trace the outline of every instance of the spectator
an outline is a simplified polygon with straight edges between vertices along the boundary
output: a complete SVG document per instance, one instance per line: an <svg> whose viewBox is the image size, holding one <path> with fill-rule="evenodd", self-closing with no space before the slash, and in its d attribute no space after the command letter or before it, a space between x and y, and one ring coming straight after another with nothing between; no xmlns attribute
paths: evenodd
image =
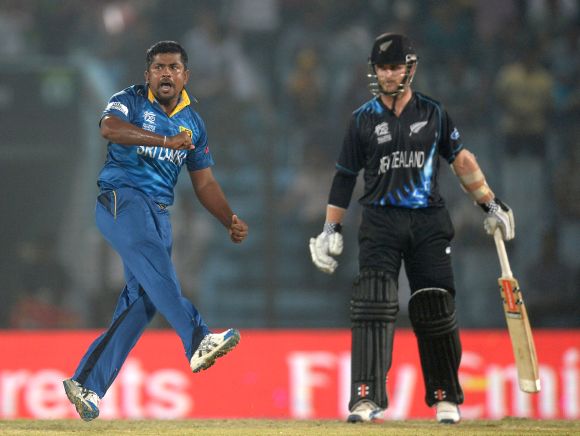
<svg viewBox="0 0 580 436"><path fill-rule="evenodd" d="M545 154L546 138L548 127L548 114L553 108L553 76L541 65L539 56L542 48L533 42L530 47L524 48L520 59L503 67L498 74L496 85L496 94L503 110L501 121L501 127L504 134L506 151L508 155L513 156L524 154L543 158Z"/></svg>

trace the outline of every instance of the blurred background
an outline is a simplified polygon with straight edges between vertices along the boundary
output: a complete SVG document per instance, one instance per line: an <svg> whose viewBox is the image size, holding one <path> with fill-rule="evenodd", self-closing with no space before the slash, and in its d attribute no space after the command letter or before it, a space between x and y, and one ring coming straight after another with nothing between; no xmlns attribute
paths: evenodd
<svg viewBox="0 0 580 436"><path fill-rule="evenodd" d="M98 120L111 94L143 80L145 50L157 40L177 40L188 50L191 76L188 92L199 100L195 107L206 123L217 176L234 209L250 226L250 238L240 246L231 244L226 232L196 201L185 170L177 187L177 202L171 209L174 227L174 259L185 295L197 305L209 325L248 328L349 327L348 310L352 281L357 272L358 187L345 220L345 250L336 273L330 277L317 271L309 259L308 239L321 231L330 183L350 113L371 97L367 89L367 60L374 37L386 31L404 32L414 40L421 59L413 88L443 102L463 136L465 145L476 154L493 190L515 210L517 239L507 245L513 269L521 284L534 327L580 327L580 25L580 3L575 0L346 0L138 0L0 0L0 179L3 208L0 217L1 329L98 328L107 326L124 280L120 260L98 233L93 218L97 174L105 159L106 143L99 135ZM483 213L463 193L451 172L443 167L441 185L456 228L454 252L459 323L464 328L505 327L496 281L500 271L493 241L483 233ZM407 281L401 276L401 326L406 326ZM167 327L160 315L151 326Z"/></svg>

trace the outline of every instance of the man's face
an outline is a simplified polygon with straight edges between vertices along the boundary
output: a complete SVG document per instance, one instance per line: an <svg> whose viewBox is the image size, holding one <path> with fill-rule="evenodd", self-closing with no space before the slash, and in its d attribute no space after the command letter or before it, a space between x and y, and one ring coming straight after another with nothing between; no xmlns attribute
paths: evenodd
<svg viewBox="0 0 580 436"><path fill-rule="evenodd" d="M399 85L402 81L404 77L406 68L405 64L375 64L375 70L377 77L378 82L381 88L384 92L391 93L397 90Z"/></svg>
<svg viewBox="0 0 580 436"><path fill-rule="evenodd" d="M156 98L161 104L167 104L174 100L178 99L189 78L189 70L186 70L179 53L162 53L154 56L151 65L145 73L145 79Z"/></svg>

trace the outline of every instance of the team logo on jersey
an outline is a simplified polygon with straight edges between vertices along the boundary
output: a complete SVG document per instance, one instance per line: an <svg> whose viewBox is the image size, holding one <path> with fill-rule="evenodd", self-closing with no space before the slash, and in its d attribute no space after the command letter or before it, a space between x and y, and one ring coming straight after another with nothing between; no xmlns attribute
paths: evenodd
<svg viewBox="0 0 580 436"><path fill-rule="evenodd" d="M459 139L460 135L458 129L456 128L455 127L451 133L450 138L455 141Z"/></svg>
<svg viewBox="0 0 580 436"><path fill-rule="evenodd" d="M411 136L413 134L417 134L421 129L427 125L428 121L419 121L421 122L417 122L410 125L410 132L409 136Z"/></svg>
<svg viewBox="0 0 580 436"><path fill-rule="evenodd" d="M179 126L179 131L181 132L185 131L191 139L193 136L192 130L189 129L185 127L181 126Z"/></svg>
<svg viewBox="0 0 580 436"><path fill-rule="evenodd" d="M389 131L389 127L387 122L383 122L375 127L375 133L377 137L378 144L383 144L383 143L391 141L392 139L391 133Z"/></svg>

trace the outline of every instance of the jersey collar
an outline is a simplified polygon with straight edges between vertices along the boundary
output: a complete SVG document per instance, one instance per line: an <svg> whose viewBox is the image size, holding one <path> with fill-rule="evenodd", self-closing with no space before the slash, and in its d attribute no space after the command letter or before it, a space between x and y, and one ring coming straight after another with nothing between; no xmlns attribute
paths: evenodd
<svg viewBox="0 0 580 436"><path fill-rule="evenodd" d="M379 105L386 111L394 115L394 113L392 109L386 106L382 100L379 95L379 96L375 97ZM407 102L403 108L399 117L402 116L405 111L411 104L415 99L415 93L416 92L412 91L411 97L408 102Z"/></svg>
<svg viewBox="0 0 580 436"><path fill-rule="evenodd" d="M189 97L185 89L184 88L181 92L180 100L177 105L169 116L170 117L174 116L176 114L183 109L191 104L190 98ZM154 95L149 87L148 88L148 100L152 103L156 102L157 101Z"/></svg>

